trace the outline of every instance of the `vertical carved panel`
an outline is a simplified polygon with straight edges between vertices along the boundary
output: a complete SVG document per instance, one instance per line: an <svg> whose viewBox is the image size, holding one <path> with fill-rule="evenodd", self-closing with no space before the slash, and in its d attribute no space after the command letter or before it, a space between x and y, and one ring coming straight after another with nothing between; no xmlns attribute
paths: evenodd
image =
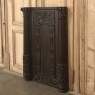
<svg viewBox="0 0 95 95"><path fill-rule="evenodd" d="M46 12L37 12L35 13L36 17L35 16L36 20L36 61L37 67L36 65L37 69L37 70L41 70L41 53L40 55L41 51L41 47L40 44L42 43L41 40L41 35L43 35L41 29L42 25L47 25L49 29L49 33L50 39L49 37L50 41L50 74L54 75L55 69L55 64L54 57L55 59L54 52L54 30L55 32L54 27L54 12L48 12L50 11Z"/></svg>
<svg viewBox="0 0 95 95"><path fill-rule="evenodd" d="M32 76L31 75L31 70L30 59L30 55L24 55L23 58L23 68L24 66L23 71L23 78L26 80L30 80Z"/></svg>
<svg viewBox="0 0 95 95"><path fill-rule="evenodd" d="M35 45L36 51L35 50L36 55L36 64L37 66L36 67L38 71L41 70L41 42L40 38L41 40L41 35L40 26L36 26L36 36L35 34L36 38L36 42L35 43L36 47Z"/></svg>
<svg viewBox="0 0 95 95"><path fill-rule="evenodd" d="M54 42L54 27L49 27L50 40L50 74L54 75L55 69L55 55L54 54L55 49L54 45L55 47Z"/></svg>
<svg viewBox="0 0 95 95"><path fill-rule="evenodd" d="M61 92L67 92L68 90L68 85L67 87L68 81L68 75L67 77L68 73L68 65L66 64L62 65L64 64L58 64L58 90Z"/></svg>

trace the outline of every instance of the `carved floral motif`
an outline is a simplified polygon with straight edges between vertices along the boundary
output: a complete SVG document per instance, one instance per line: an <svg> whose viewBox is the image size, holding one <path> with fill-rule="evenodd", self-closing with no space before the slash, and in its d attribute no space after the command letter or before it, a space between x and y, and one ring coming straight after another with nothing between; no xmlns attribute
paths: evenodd
<svg viewBox="0 0 95 95"><path fill-rule="evenodd" d="M36 16L36 24L44 24L53 25L54 23L54 12L35 12Z"/></svg>
<svg viewBox="0 0 95 95"><path fill-rule="evenodd" d="M57 87L57 80L55 79L48 78L43 76L35 75L34 76L34 80L40 83L46 84L54 87Z"/></svg>
<svg viewBox="0 0 95 95"><path fill-rule="evenodd" d="M31 75L31 69L30 60L30 56L28 55L24 55L23 58L23 78L26 80L31 80L32 76Z"/></svg>
<svg viewBox="0 0 95 95"><path fill-rule="evenodd" d="M58 64L58 88L60 92L64 92L68 91L68 65L66 64Z"/></svg>
<svg viewBox="0 0 95 95"><path fill-rule="evenodd" d="M41 43L40 39L41 39L40 35L41 35L40 27L38 26L36 26L36 44L35 42L36 48L36 52L35 50L36 56L36 70L39 71L41 70L41 50L40 52L41 47Z"/></svg>

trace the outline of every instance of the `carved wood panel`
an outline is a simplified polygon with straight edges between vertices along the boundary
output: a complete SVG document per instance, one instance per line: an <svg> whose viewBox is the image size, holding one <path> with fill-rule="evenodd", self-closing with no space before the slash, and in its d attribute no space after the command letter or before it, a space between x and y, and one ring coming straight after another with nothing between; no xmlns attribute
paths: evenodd
<svg viewBox="0 0 95 95"><path fill-rule="evenodd" d="M55 74L55 63L54 59L55 59L54 53L55 45L54 45L55 43L54 34L55 36L54 32L55 34L54 25L54 12L48 12L50 11L45 12L44 10L44 12L38 11L36 11L34 15L35 19L34 17L35 21L33 22L35 22L35 26L34 27L36 28L35 33L37 33L33 36L36 36L35 43L36 46L34 47L36 48L35 51L36 56L35 60L37 69L38 70L37 73L39 73L39 71L44 70L42 69L47 70L43 72L45 72L49 71L48 72L48 76L51 76ZM50 64L51 65L47 65L45 66L46 65L42 63ZM44 66L44 68L40 68L43 67L40 65L45 65ZM50 69L48 70L48 66ZM43 73L46 75L47 77L47 74ZM47 59L44 58L46 57ZM49 49L46 49L47 48ZM42 60L43 58L43 61Z"/></svg>
<svg viewBox="0 0 95 95"><path fill-rule="evenodd" d="M68 39L67 34L68 36L67 27L67 9L66 7L50 8L39 8L33 7L35 8L28 7L30 8L21 8L22 13L23 11L24 19L24 56L23 54L24 62L24 76L25 80L30 80L32 79L38 82L46 84L54 87L58 87L58 89L60 92L64 92L68 91L68 47ZM25 61L26 58L27 60L27 56L30 56L29 61Z"/></svg>

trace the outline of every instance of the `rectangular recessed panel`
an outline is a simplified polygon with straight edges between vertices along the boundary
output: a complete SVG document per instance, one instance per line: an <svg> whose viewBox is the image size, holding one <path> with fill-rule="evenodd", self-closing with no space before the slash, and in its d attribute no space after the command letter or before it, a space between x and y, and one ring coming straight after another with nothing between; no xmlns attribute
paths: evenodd
<svg viewBox="0 0 95 95"><path fill-rule="evenodd" d="M21 33L17 33L19 32L15 33L15 44L14 42L15 50L14 54L15 53L14 55L16 56L14 58L16 63L14 64L18 64L20 66L24 65L23 64L23 34Z"/></svg>
<svg viewBox="0 0 95 95"><path fill-rule="evenodd" d="M44 75L42 76L53 78L57 77L55 75L55 65L56 67L55 58L55 36L54 38L55 33L53 32L55 32L54 25L55 20L54 19L54 11L35 11L34 17L35 21L35 26L34 24L35 30L35 43L36 41L35 46L35 53L36 57L35 58L35 62L37 70L37 74Z"/></svg>
<svg viewBox="0 0 95 95"><path fill-rule="evenodd" d="M23 8L23 0L14 0L13 5L14 9L13 7L14 10L13 11L14 20L17 21L22 21L23 20L22 16L23 18L22 13L20 10L22 6Z"/></svg>

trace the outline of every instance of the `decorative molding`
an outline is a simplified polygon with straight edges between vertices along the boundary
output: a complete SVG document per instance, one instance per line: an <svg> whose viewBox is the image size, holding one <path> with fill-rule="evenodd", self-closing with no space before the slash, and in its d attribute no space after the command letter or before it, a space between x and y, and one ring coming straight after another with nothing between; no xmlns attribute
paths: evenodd
<svg viewBox="0 0 95 95"><path fill-rule="evenodd" d="M41 40L41 30L39 26L36 26L36 36L35 34L36 38L35 36L36 42L35 40L36 45L35 43L36 47L35 45L36 51L35 50L36 55L36 60L35 58L36 66L36 70L39 71L41 70L41 44L40 46Z"/></svg>
<svg viewBox="0 0 95 95"><path fill-rule="evenodd" d="M24 55L23 58L23 78L26 80L31 80L32 78L31 74L32 72L30 62L30 55Z"/></svg>
<svg viewBox="0 0 95 95"><path fill-rule="evenodd" d="M29 7L27 8L21 8L21 10L23 13L24 16L26 12L27 15L27 13L31 13L31 8Z"/></svg>
<svg viewBox="0 0 95 95"><path fill-rule="evenodd" d="M58 64L58 90L61 92L67 92L68 90L68 65L66 64Z"/></svg>
<svg viewBox="0 0 95 95"><path fill-rule="evenodd" d="M61 6L59 9L58 7L58 18L61 18L59 19L66 17L67 15L67 7L62 8Z"/></svg>
<svg viewBox="0 0 95 95"><path fill-rule="evenodd" d="M55 32L54 27L49 27L50 40L50 74L54 75L55 73L55 53L54 55L55 48L55 44L54 41L55 43L54 35L54 33L55 35L54 30Z"/></svg>
<svg viewBox="0 0 95 95"><path fill-rule="evenodd" d="M54 12L35 12L36 18L36 24L43 24L54 25Z"/></svg>
<svg viewBox="0 0 95 95"><path fill-rule="evenodd" d="M55 65L54 56L52 57L50 57L50 74L54 75L55 73Z"/></svg>
<svg viewBox="0 0 95 95"><path fill-rule="evenodd" d="M34 75L33 79L37 82L45 84L50 86L58 88L57 87L58 81L55 79L48 78L43 76L38 75Z"/></svg>

